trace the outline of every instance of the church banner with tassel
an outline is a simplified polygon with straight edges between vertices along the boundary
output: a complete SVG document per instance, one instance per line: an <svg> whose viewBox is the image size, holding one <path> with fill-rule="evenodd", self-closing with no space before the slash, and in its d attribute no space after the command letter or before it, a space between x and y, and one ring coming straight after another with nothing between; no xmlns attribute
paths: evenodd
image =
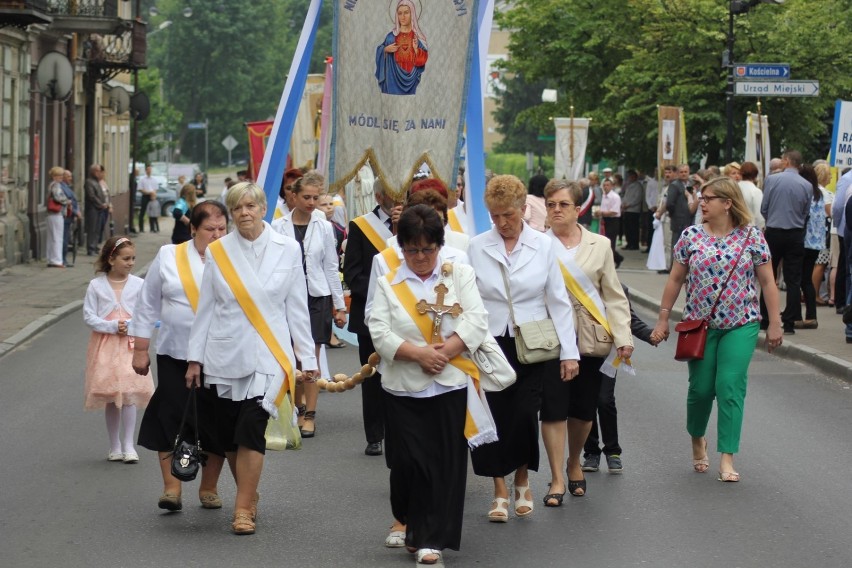
<svg viewBox="0 0 852 568"><path fill-rule="evenodd" d="M682 107L660 106L658 110L658 171L661 178L664 167L670 165L678 165L687 162L685 123Z"/></svg>
<svg viewBox="0 0 852 568"><path fill-rule="evenodd" d="M400 199L420 166L426 162L434 176L453 188L458 165L469 82L476 74L472 72L473 51L477 43L476 29L479 0L335 0L333 131L329 169L331 179L330 190L336 191L354 177L367 160L389 193Z"/></svg>
<svg viewBox="0 0 852 568"><path fill-rule="evenodd" d="M561 118L554 118L555 131L555 178L560 179L577 180L583 177L590 119L586 118Z"/></svg>
<svg viewBox="0 0 852 568"><path fill-rule="evenodd" d="M746 139L744 161L750 161L757 165L761 179L765 179L769 174L769 164L771 156L768 116L750 112L747 114Z"/></svg>

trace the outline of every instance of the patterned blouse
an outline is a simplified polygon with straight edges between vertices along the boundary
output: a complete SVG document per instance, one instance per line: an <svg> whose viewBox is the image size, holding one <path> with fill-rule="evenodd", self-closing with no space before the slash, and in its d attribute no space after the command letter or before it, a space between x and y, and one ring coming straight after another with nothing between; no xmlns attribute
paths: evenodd
<svg viewBox="0 0 852 568"><path fill-rule="evenodd" d="M748 323L760 321L758 295L755 285L755 267L769 262L771 257L767 243L761 231L748 226L735 228L731 233L721 239L707 233L702 225L694 225L685 229L675 247L674 259L688 268L684 319L707 319L724 283L743 247L747 246L724 290L710 325L713 329L730 329L742 326Z"/></svg>

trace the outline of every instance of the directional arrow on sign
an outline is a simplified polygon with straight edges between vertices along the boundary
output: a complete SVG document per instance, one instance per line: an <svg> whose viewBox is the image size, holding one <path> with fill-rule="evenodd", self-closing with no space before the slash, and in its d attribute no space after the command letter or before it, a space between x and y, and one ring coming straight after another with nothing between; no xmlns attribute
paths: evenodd
<svg viewBox="0 0 852 568"><path fill-rule="evenodd" d="M803 81L739 81L735 82L735 95L742 96L767 97L814 97L820 94L819 81Z"/></svg>

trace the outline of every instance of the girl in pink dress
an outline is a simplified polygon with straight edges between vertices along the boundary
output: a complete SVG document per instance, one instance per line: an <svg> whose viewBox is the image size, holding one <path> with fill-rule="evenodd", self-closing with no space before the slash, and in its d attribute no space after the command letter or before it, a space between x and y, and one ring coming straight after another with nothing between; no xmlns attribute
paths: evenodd
<svg viewBox="0 0 852 568"><path fill-rule="evenodd" d="M133 343L127 333L129 321L132 315L143 280L130 273L135 263L135 247L128 237L112 237L105 243L95 264L96 273L101 273L89 283L84 302L84 321L93 330L88 344L85 389L85 410L94 410L104 408L110 445L108 460L136 464L139 458L134 445L137 406L145 408L153 393L153 382L150 372L144 376L137 375L132 367ZM120 439L119 434L121 424L124 431Z"/></svg>

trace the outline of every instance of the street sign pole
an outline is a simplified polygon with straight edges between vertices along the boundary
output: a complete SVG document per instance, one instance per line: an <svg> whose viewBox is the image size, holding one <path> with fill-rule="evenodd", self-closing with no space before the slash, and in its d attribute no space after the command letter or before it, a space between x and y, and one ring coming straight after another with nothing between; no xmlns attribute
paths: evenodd
<svg viewBox="0 0 852 568"><path fill-rule="evenodd" d="M209 168L209 119L205 118L204 126L205 134L205 160L204 171L207 172Z"/></svg>

